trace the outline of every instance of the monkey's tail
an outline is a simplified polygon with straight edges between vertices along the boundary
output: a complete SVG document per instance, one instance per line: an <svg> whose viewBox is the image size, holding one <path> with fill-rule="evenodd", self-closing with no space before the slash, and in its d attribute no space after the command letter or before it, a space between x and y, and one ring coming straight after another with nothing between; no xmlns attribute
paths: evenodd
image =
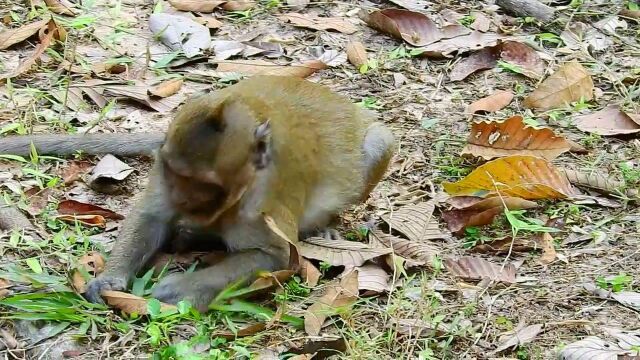
<svg viewBox="0 0 640 360"><path fill-rule="evenodd" d="M33 135L0 137L0 154L11 154L27 157L31 152L31 144L33 144L38 154L64 156L72 155L79 151L92 155L104 154L108 153L121 156L151 155L155 149L159 148L164 140L164 133L104 133L102 134L89 134L85 135L65 134Z"/></svg>

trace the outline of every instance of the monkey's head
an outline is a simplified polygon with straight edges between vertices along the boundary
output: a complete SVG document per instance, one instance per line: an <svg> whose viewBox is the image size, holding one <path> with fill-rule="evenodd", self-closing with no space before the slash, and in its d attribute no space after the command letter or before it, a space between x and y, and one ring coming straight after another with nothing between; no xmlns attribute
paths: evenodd
<svg viewBox="0 0 640 360"><path fill-rule="evenodd" d="M270 124L257 109L264 109L239 97L233 98L219 98L214 95L201 96L187 103L182 107L169 127L165 141L159 152L159 159L162 163L169 200L176 210L195 221L204 224L210 224L222 213L237 203L246 189L252 182L256 171L266 168L270 160Z"/></svg>

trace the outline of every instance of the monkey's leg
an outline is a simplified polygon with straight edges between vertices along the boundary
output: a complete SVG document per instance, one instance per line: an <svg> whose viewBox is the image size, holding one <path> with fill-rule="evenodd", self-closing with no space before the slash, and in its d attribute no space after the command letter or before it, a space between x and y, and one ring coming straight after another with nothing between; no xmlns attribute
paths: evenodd
<svg viewBox="0 0 640 360"><path fill-rule="evenodd" d="M152 172L147 190L124 222L123 227L115 244L106 265L105 271L88 284L85 296L90 302L102 302L101 292L105 290L125 290L130 279L151 259L167 240L171 233L171 225L175 215L166 200L165 190L161 185L162 178L158 174L157 164Z"/></svg>
<svg viewBox="0 0 640 360"><path fill-rule="evenodd" d="M394 152L395 140L392 132L384 125L378 122L374 122L369 127L365 136L363 144L365 172L364 176L365 182L365 186L362 194L361 201L365 201L371 192L383 177L388 167Z"/></svg>

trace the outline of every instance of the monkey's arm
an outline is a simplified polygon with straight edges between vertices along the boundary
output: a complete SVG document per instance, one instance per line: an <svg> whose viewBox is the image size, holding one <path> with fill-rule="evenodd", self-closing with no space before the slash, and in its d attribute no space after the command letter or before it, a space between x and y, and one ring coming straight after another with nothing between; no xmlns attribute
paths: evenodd
<svg viewBox="0 0 640 360"><path fill-rule="evenodd" d="M125 221L105 267L105 271L90 282L85 293L86 298L93 302L102 302L100 293L104 290L124 290L127 286L129 281L157 252L168 239L171 233L171 226L175 217L175 213L167 202L162 181L160 164L157 160L150 176L148 186L143 195Z"/></svg>
<svg viewBox="0 0 640 360"><path fill-rule="evenodd" d="M82 135L71 134L14 136L0 137L0 154L11 154L23 156L29 156L31 149L32 142L38 153L61 156L73 155L77 151L82 151L87 154L95 155L109 153L122 156L149 155L162 144L165 135L161 133L108 133L103 134L94 134Z"/></svg>

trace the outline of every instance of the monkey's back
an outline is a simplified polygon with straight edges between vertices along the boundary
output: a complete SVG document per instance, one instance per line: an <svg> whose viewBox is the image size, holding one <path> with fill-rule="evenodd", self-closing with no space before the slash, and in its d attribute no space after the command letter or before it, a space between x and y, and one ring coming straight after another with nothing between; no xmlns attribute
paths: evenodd
<svg viewBox="0 0 640 360"><path fill-rule="evenodd" d="M333 92L324 86L294 77L270 76L255 76L226 89L232 90L232 95L251 101L256 98L251 107L260 110L258 115L269 120L272 136L272 160L278 172L271 181L275 186L272 196L280 201L286 201L287 205L294 214L310 208L309 203L320 202L320 208L334 209L348 205L358 198L364 186L364 156L362 147L367 127L372 121L365 113L348 99ZM314 218L313 214L304 216Z"/></svg>

